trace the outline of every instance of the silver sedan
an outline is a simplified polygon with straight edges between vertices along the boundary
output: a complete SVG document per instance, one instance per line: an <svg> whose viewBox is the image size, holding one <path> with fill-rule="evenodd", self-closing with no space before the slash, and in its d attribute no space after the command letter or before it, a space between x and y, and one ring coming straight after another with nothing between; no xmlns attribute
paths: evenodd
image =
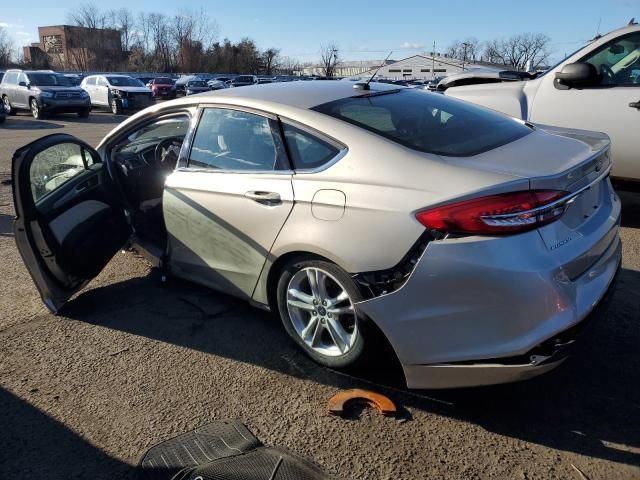
<svg viewBox="0 0 640 480"><path fill-rule="evenodd" d="M294 82L221 90L152 106L119 125L94 149L72 136L58 134L45 137L15 152L13 175L17 217L15 227L17 244L46 305L55 313L101 269L126 242L133 242L165 271L247 300L278 315L292 340L318 363L339 369L367 361L383 340L389 343L402 365L409 388L440 388L498 383L525 379L552 369L566 357L566 348L611 289L622 258L619 236L620 203L610 184L609 140L604 134L564 129L544 129L483 108L435 94L390 85L341 82Z"/></svg>

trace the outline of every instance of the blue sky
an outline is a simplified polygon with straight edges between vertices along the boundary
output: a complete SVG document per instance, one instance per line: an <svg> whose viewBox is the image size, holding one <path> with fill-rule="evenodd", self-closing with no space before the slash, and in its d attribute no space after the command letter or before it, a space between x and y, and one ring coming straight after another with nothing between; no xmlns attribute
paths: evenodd
<svg viewBox="0 0 640 480"><path fill-rule="evenodd" d="M96 4L113 8L127 7L136 12L142 10L174 14L183 9L197 10L202 6L218 24L218 39L227 37L234 41L246 36L255 40L260 48L279 47L283 55L289 55L303 61L317 60L320 45L332 40L340 47L343 59L381 59L391 50L395 59L430 50L435 40L439 52L454 40L474 36L481 40L504 37L523 32L545 33L551 37L552 59L560 58L578 48L595 34L599 23L602 33L624 25L633 16L640 22L640 0L540 0L529 2L521 0L460 0L384 1L334 0L224 1L208 2L194 0L139 2L111 0ZM0 13L0 25L5 27L18 47L37 40L37 26L67 23L66 13L83 1L27 1L5 0Z"/></svg>

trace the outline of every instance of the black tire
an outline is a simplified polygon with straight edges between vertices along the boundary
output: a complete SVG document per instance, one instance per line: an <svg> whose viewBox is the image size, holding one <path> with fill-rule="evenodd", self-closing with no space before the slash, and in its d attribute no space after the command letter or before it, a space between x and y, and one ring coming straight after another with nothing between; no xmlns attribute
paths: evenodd
<svg viewBox="0 0 640 480"><path fill-rule="evenodd" d="M111 101L111 112L115 115L120 115L123 113L123 109L122 102L120 99L113 98Z"/></svg>
<svg viewBox="0 0 640 480"><path fill-rule="evenodd" d="M0 124L3 124L4 123L6 119L6 115L2 114L0 114Z"/></svg>
<svg viewBox="0 0 640 480"><path fill-rule="evenodd" d="M90 110L89 106L78 111L77 114L79 118L88 118L90 114Z"/></svg>
<svg viewBox="0 0 640 480"><path fill-rule="evenodd" d="M41 119L45 118L45 114L44 113L41 109L36 99L32 98L29 103L32 116L35 119Z"/></svg>
<svg viewBox="0 0 640 480"><path fill-rule="evenodd" d="M7 115L12 115L12 116L17 114L17 112L11 105L9 98L5 95L3 98L4 108Z"/></svg>
<svg viewBox="0 0 640 480"><path fill-rule="evenodd" d="M335 264L322 260L299 258L286 265L282 270L278 281L276 294L278 311L281 320L286 331L298 346L310 357L318 363L331 368L342 369L354 366L362 362L368 352L366 347L374 342L370 341L371 334L366 329L361 320L356 316L357 333L353 346L344 354L337 356L329 356L318 353L305 343L295 329L290 316L287 304L287 290L294 275L302 269L310 267L320 269L334 277L348 294L352 303L362 300L362 296L357 286L351 277L343 270Z"/></svg>

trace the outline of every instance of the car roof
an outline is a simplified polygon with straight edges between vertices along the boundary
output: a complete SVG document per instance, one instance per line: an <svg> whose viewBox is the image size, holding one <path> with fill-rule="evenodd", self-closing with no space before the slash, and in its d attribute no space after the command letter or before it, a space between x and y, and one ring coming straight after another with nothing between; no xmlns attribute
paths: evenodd
<svg viewBox="0 0 640 480"><path fill-rule="evenodd" d="M290 106L304 109L308 109L326 103L344 98L372 93L379 91L396 90L400 88L396 85L370 83L370 90L354 89L355 83L347 81L319 81L317 82L285 82L264 84L232 89L217 90L198 95L198 99L202 102L206 102L209 97L212 102L218 103L227 99L245 99L251 101L262 101ZM185 103L193 103L186 97L180 100Z"/></svg>

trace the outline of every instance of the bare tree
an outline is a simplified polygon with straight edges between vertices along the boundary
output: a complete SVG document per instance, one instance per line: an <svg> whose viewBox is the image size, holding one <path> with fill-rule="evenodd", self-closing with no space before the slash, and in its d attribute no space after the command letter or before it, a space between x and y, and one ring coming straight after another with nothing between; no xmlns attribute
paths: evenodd
<svg viewBox="0 0 640 480"><path fill-rule="evenodd" d="M322 45L320 49L320 68L323 75L330 78L336 76L336 66L340 63L339 50L335 43L332 42L326 45Z"/></svg>
<svg viewBox="0 0 640 480"><path fill-rule="evenodd" d="M472 62L476 60L480 49L480 43L476 37L467 37L464 41L456 40L448 47L445 53L450 58L458 59L467 62Z"/></svg>
<svg viewBox="0 0 640 480"><path fill-rule="evenodd" d="M96 29L105 28L107 24L107 15L100 10L99 7L92 3L86 3L79 6L76 10L69 12L68 19L73 25Z"/></svg>
<svg viewBox="0 0 640 480"><path fill-rule="evenodd" d="M107 22L109 27L120 31L122 47L124 51L129 51L135 42L137 35L135 27L135 18L130 10L124 8L117 10L112 10L108 12L107 17L108 21Z"/></svg>
<svg viewBox="0 0 640 480"><path fill-rule="evenodd" d="M275 48L267 48L262 54L262 61L263 65L264 73L269 76L273 74L279 68L280 58L279 59L280 50Z"/></svg>
<svg viewBox="0 0 640 480"><path fill-rule="evenodd" d="M13 42L3 27L0 27L0 66L4 67L7 66L11 63L12 55L14 50L14 46Z"/></svg>
<svg viewBox="0 0 640 480"><path fill-rule="evenodd" d="M512 67L517 70L523 70L529 65L533 68L537 67L545 61L549 55L549 47L550 38L544 34L523 33L506 39L495 39L487 42L484 52L484 56L488 62L499 63Z"/></svg>

